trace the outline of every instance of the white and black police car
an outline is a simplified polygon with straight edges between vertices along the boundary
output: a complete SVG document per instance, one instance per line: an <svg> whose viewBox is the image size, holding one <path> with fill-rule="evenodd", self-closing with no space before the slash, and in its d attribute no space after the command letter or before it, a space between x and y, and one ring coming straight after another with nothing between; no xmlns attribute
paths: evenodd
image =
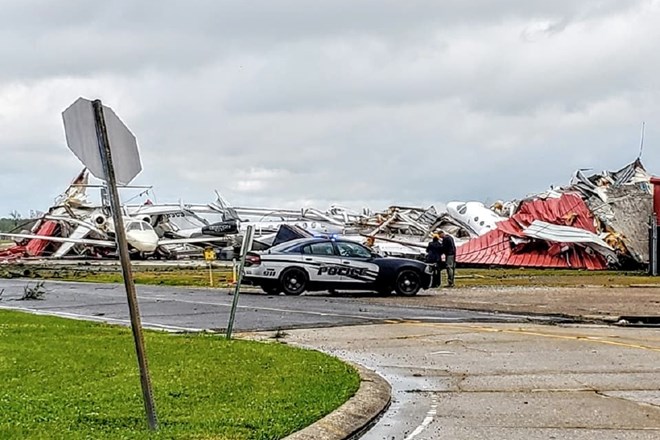
<svg viewBox="0 0 660 440"><path fill-rule="evenodd" d="M266 292L272 294L283 292L288 295L299 295L305 291L322 290L373 290L383 294L395 293L409 296L417 294L419 290L429 288L431 281L431 268L425 263L413 259L385 257L378 255L359 243L347 240L327 238L302 238L283 243L265 251L257 252L249 252L246 256L243 279L247 283L259 286Z"/></svg>

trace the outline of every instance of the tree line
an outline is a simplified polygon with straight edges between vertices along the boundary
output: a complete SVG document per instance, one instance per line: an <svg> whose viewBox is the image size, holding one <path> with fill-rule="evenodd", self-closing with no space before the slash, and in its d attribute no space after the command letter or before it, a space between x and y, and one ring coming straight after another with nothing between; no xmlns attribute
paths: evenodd
<svg viewBox="0 0 660 440"><path fill-rule="evenodd" d="M31 215L30 219L24 219L19 212L14 210L10 213L8 217L0 217L0 232L9 232L28 224L27 228L28 230L32 222L29 220L36 217L36 212L34 216Z"/></svg>
<svg viewBox="0 0 660 440"><path fill-rule="evenodd" d="M15 224L13 220L9 218L0 218L0 232L8 232L15 227Z"/></svg>

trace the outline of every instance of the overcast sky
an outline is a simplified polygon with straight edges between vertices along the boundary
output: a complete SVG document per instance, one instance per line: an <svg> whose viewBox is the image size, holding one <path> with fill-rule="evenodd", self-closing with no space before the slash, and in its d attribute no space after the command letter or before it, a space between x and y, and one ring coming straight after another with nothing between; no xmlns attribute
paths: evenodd
<svg viewBox="0 0 660 440"><path fill-rule="evenodd" d="M424 205L455 200L508 200L566 183L577 168L618 169L638 156L642 121L647 122L642 160L650 172L660 173L660 0L470 0L298 0L174 1L0 0L0 218L12 211L45 210L83 166L66 147L61 112L80 96L101 100L121 117L138 138L144 170L133 183L153 186L157 202L212 202L215 188L236 206L328 207L332 203L377 209L393 204Z"/></svg>

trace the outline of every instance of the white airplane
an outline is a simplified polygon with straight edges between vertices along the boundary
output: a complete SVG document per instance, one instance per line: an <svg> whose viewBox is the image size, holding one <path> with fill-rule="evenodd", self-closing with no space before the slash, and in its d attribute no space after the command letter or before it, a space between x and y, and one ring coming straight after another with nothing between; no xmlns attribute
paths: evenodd
<svg viewBox="0 0 660 440"><path fill-rule="evenodd" d="M345 216L350 215L342 208L336 208L333 213L323 212L313 208L293 209L246 207L238 207L230 205L216 190L217 201L206 206L186 205L186 208L198 213L209 213L222 214L224 222L231 220L236 220L240 231L244 232L250 225L254 227L256 236L274 235L279 229L283 225L301 228L314 235L329 235L346 233Z"/></svg>
<svg viewBox="0 0 660 440"><path fill-rule="evenodd" d="M505 217L501 217L491 210L487 208L481 202L459 202L456 201L447 203L447 213L455 220L472 232L478 236L484 235L488 232L497 228L497 223L506 219Z"/></svg>

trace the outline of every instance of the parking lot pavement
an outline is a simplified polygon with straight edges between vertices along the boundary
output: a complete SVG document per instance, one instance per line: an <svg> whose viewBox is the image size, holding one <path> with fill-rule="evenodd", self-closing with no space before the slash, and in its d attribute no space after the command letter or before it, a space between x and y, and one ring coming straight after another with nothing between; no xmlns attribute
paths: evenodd
<svg viewBox="0 0 660 440"><path fill-rule="evenodd" d="M375 304L487 311L491 312L537 314L548 315L554 314L580 318L616 321L623 316L657 316L660 324L660 287L654 286L624 287L582 286L564 287L532 286L511 286L501 287L491 286L489 287L468 287L432 289L422 292L414 297L400 297L396 296L380 297L370 296L364 300Z"/></svg>
<svg viewBox="0 0 660 440"><path fill-rule="evenodd" d="M397 324L294 330L287 332L286 342L322 350L371 368L384 376L393 385L393 405L377 425L362 438L369 440L458 439L660 439L660 392L657 384L660 373L660 334L657 330L587 326L541 326L533 325L405 322ZM248 337L267 337L266 332Z"/></svg>

